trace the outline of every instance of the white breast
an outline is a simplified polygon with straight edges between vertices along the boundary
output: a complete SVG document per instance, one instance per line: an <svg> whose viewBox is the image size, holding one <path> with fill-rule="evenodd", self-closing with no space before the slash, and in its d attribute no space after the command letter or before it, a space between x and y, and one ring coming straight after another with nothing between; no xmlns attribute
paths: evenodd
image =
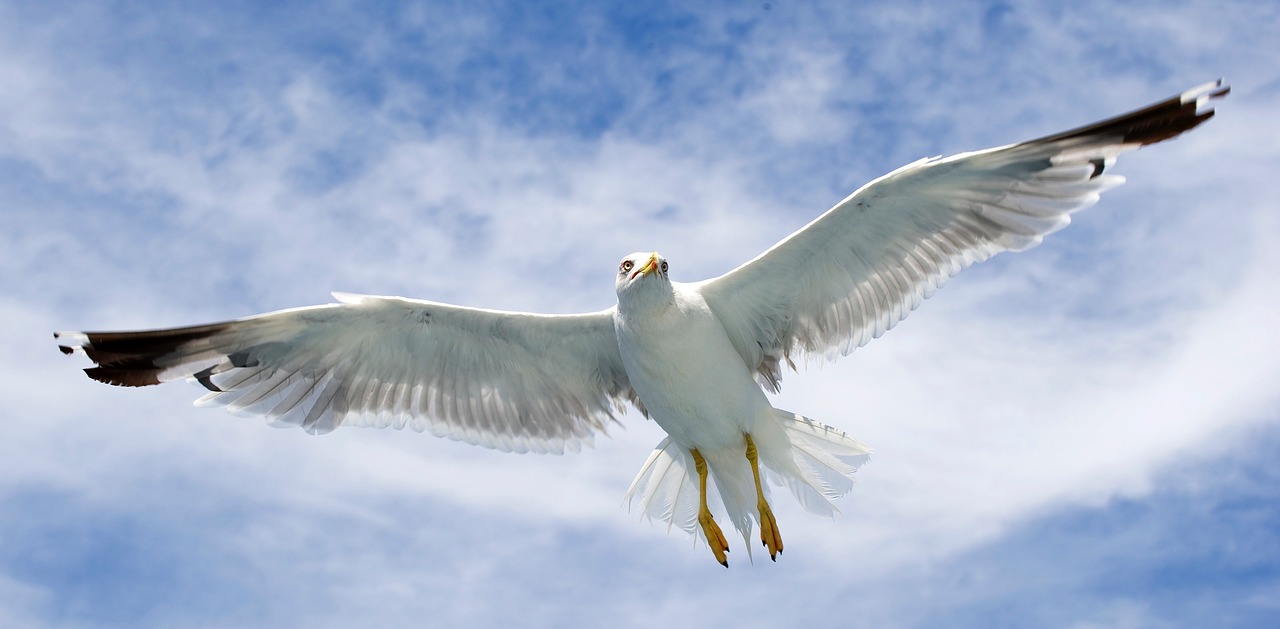
<svg viewBox="0 0 1280 629"><path fill-rule="evenodd" d="M622 360L631 383L653 419L676 441L687 448L713 449L741 444L743 432L751 432L758 421L768 418L771 406L727 336L721 324L697 292L681 284L673 283L672 300L621 303L615 320Z"/></svg>

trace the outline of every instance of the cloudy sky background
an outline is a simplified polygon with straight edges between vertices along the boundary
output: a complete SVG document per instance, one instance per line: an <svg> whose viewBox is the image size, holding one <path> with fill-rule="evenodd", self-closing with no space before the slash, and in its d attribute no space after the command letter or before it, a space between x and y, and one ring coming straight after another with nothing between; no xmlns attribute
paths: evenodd
<svg viewBox="0 0 1280 629"><path fill-rule="evenodd" d="M0 625L17 627L436 626L1021 626L1076 627L1255 626L1280 622L1280 254L1272 244L1280 234L1280 7L1268 2L1076 2L1044 7L968 2L706 4L696 11L668 4L282 3L0 3L0 438ZM776 405L834 424L877 449L835 521L812 518L780 491L776 508L788 548L777 564L748 561L737 545L727 572L687 536L641 520L620 506L623 490L662 434L637 414L578 456L507 455L410 432L345 429L319 439L189 405L199 390L179 384L139 391L90 383L52 344L53 329L127 329L192 324L329 301L328 290L413 296L468 305L545 312L577 312L610 306L615 261L632 250L662 250L680 281L718 276L782 238L868 180L914 159L1029 139L1138 107L1222 75L1234 86L1215 119L1188 136L1121 159L1128 182L1034 251L996 258L959 276L889 335L843 360L790 373Z"/></svg>

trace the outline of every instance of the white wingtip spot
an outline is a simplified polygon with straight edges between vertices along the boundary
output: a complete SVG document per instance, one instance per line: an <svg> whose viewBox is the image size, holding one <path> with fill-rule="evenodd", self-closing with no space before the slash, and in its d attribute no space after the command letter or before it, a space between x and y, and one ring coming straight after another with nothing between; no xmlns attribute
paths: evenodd
<svg viewBox="0 0 1280 629"><path fill-rule="evenodd" d="M67 331L62 332L55 332L54 337L58 343L60 350L66 354L83 351L90 343L87 335L81 332Z"/></svg>
<svg viewBox="0 0 1280 629"><path fill-rule="evenodd" d="M1183 92L1180 99L1183 104L1195 101L1198 115L1211 110L1210 103L1211 99L1218 98L1226 95L1230 90L1230 86L1225 83L1223 78L1200 85Z"/></svg>

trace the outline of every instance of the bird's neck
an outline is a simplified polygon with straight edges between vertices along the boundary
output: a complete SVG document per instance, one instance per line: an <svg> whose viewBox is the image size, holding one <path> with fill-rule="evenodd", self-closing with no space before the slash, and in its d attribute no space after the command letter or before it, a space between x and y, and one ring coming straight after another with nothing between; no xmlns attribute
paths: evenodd
<svg viewBox="0 0 1280 629"><path fill-rule="evenodd" d="M647 319L660 315L674 306L675 302L674 288L670 282L650 282L633 286L618 293L618 310L624 319L634 317Z"/></svg>

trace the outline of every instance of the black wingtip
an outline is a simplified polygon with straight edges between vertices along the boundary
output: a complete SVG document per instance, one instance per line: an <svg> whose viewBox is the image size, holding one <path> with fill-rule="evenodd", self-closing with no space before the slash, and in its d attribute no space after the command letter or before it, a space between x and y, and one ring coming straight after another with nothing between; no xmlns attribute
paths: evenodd
<svg viewBox="0 0 1280 629"><path fill-rule="evenodd" d="M57 348L64 354L69 355L75 352L76 348L68 345L64 345L60 343ZM60 340L64 337L62 332L53 332L53 336L55 340Z"/></svg>
<svg viewBox="0 0 1280 629"><path fill-rule="evenodd" d="M1218 98L1229 94L1231 90L1231 86L1225 83L1225 78L1220 77L1214 82L1214 86L1207 94L1209 98Z"/></svg>
<svg viewBox="0 0 1280 629"><path fill-rule="evenodd" d="M205 387L209 391L217 393L223 392L225 391L212 382L212 376L215 375L215 367L210 367L194 374L194 376L198 383Z"/></svg>
<svg viewBox="0 0 1280 629"><path fill-rule="evenodd" d="M206 339L222 332L230 326L230 322L180 328L124 332L54 332L55 338L71 344L60 344L59 349L64 355L83 351L97 366L84 370L91 379L111 385L133 387L161 384L161 374L174 365L166 359L188 344ZM253 361L243 354L231 360L235 366L249 366ZM213 374L209 371L201 383L212 391L219 391L210 378Z"/></svg>
<svg viewBox="0 0 1280 629"><path fill-rule="evenodd" d="M161 370L157 368L151 369L143 369L131 367L117 368L100 366L83 369L87 376L96 381L116 386L131 387L151 386L162 383L159 376Z"/></svg>
<svg viewBox="0 0 1280 629"><path fill-rule="evenodd" d="M1123 144L1148 145L1173 138L1192 129L1213 117L1215 111L1209 107L1209 101L1223 97L1230 92L1230 86L1221 79L1192 88L1172 97L1143 108L1102 121L1035 140L1031 143L1044 143L1079 138L1095 137L1112 138Z"/></svg>

